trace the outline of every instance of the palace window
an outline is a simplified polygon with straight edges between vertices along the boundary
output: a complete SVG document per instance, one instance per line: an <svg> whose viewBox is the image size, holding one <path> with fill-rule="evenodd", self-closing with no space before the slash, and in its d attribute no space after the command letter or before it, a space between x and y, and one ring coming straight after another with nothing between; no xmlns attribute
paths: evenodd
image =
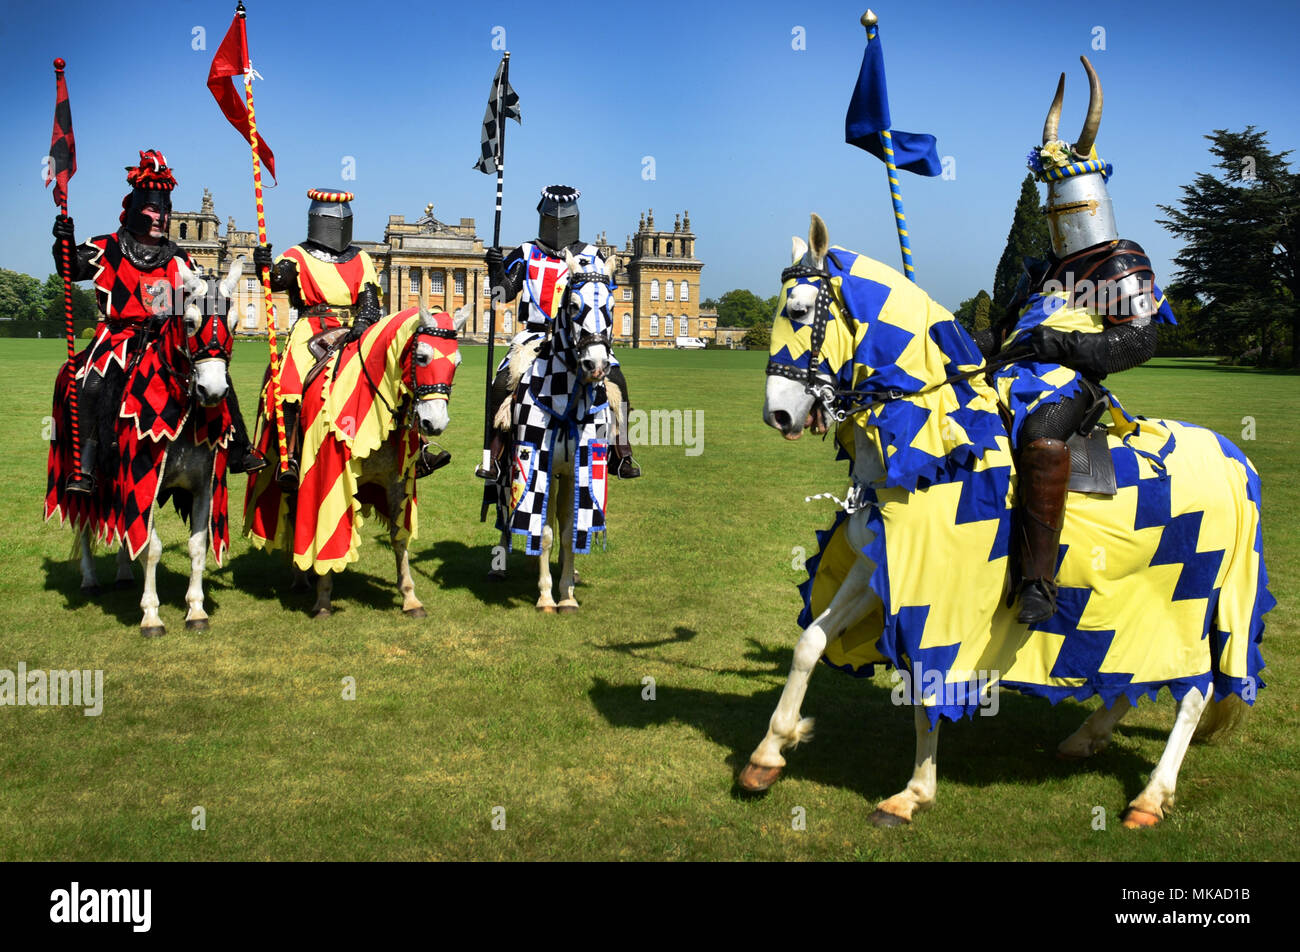
<svg viewBox="0 0 1300 952"><path fill-rule="evenodd" d="M689 300L689 285L687 281L684 280L680 282L680 292L679 299L684 302Z"/></svg>
<svg viewBox="0 0 1300 952"><path fill-rule="evenodd" d="M689 331L689 323L687 315L684 314L680 316L678 333L683 336L690 336Z"/></svg>
<svg viewBox="0 0 1300 952"><path fill-rule="evenodd" d="M665 300L670 301L674 300L675 283L671 280L665 281Z"/></svg>
<svg viewBox="0 0 1300 952"><path fill-rule="evenodd" d="M673 240L669 239L666 244L666 257L672 257L674 252L674 245Z"/></svg>
<svg viewBox="0 0 1300 952"><path fill-rule="evenodd" d="M512 334L513 326L513 314L511 310L507 309L504 313L503 318L503 333L508 334Z"/></svg>
<svg viewBox="0 0 1300 952"><path fill-rule="evenodd" d="M454 294L462 296L465 294L466 286L466 273L463 269L459 269L454 272Z"/></svg>
<svg viewBox="0 0 1300 952"><path fill-rule="evenodd" d="M179 226L179 237L183 240L187 238L187 232L188 228L187 223L181 223Z"/></svg>
<svg viewBox="0 0 1300 952"><path fill-rule="evenodd" d="M409 284L410 284L409 293L418 295L420 292L420 277L418 271L414 270L411 270L409 275L410 279Z"/></svg>
<svg viewBox="0 0 1300 952"><path fill-rule="evenodd" d="M656 279L652 279L650 286L650 298L653 302L659 300L659 281Z"/></svg>
<svg viewBox="0 0 1300 952"><path fill-rule="evenodd" d="M490 298L492 294L492 287L490 281L484 281L483 288L483 298Z"/></svg>
<svg viewBox="0 0 1300 952"><path fill-rule="evenodd" d="M622 301L632 301L632 288L622 288Z"/></svg>
<svg viewBox="0 0 1300 952"><path fill-rule="evenodd" d="M659 320L658 315L652 315L650 319L650 324L649 337L658 337L659 331Z"/></svg>
<svg viewBox="0 0 1300 952"><path fill-rule="evenodd" d="M440 270L433 270L431 273L431 293L440 295L445 293L444 282L444 271Z"/></svg>
<svg viewBox="0 0 1300 952"><path fill-rule="evenodd" d="M258 324L256 307L250 302L246 307L245 311L244 326L246 330L256 330Z"/></svg>
<svg viewBox="0 0 1300 952"><path fill-rule="evenodd" d="M665 337L671 338L674 337L674 318L669 314L665 319Z"/></svg>
<svg viewBox="0 0 1300 952"><path fill-rule="evenodd" d="M246 293L251 296L255 295L257 290L258 282L257 278L248 278L246 281Z"/></svg>

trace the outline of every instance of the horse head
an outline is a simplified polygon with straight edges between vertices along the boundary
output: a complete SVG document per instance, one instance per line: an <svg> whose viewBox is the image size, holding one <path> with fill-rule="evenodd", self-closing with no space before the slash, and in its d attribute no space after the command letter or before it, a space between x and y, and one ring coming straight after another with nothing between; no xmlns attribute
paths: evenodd
<svg viewBox="0 0 1300 952"><path fill-rule="evenodd" d="M448 404L456 369L461 361L458 345L458 336L472 311L469 305L460 308L453 317L441 312L432 315L421 304L419 312L419 326L412 338L405 377L406 385L415 396L415 417L420 433L427 437L440 435L449 424Z"/></svg>
<svg viewBox="0 0 1300 952"><path fill-rule="evenodd" d="M763 414L764 423L780 431L787 440L797 440L806 427L819 434L826 433L836 398L835 391L849 384L853 369L854 343L858 328L845 308L826 265L829 249L828 231L821 217L812 214L808 242L792 237L792 265L782 273L783 288L773 321Z"/></svg>
<svg viewBox="0 0 1300 952"><path fill-rule="evenodd" d="M586 259L576 258L566 248L565 257L570 276L565 289L555 326L556 341L570 369L581 374L584 383L598 382L604 379L610 368L612 341L614 279L607 266L597 257Z"/></svg>
<svg viewBox="0 0 1300 952"><path fill-rule="evenodd" d="M192 272L178 260L178 275L183 283L185 303L182 319L185 335L184 347L177 346L188 363L192 392L200 404L206 407L215 406L226 397L228 386L227 368L231 356L233 340L232 329L236 311L228 306L242 272L244 258L235 259L226 278L218 282L216 290L225 300L217 303L209 296L209 283Z"/></svg>

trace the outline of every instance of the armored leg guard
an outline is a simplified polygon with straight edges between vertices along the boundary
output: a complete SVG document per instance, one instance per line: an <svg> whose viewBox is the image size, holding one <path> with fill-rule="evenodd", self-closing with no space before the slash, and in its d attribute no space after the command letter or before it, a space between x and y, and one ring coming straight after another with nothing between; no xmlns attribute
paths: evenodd
<svg viewBox="0 0 1300 952"><path fill-rule="evenodd" d="M287 448L288 452L285 467L276 476L277 482L283 492L295 492L298 486L299 476L299 458L301 438L299 427L299 410L297 404L282 404L282 410L285 424Z"/></svg>
<svg viewBox="0 0 1300 952"><path fill-rule="evenodd" d="M489 434L484 446L486 460L475 469L475 477L495 482L499 478L502 453L506 442L503 433L490 423L497 415L501 407L511 396L510 372L508 366L497 374L493 381L491 397L491 418L489 422Z"/></svg>
<svg viewBox="0 0 1300 952"><path fill-rule="evenodd" d="M104 376L92 371L88 365L78 394L80 470L68 476L65 486L66 491L93 495L96 485L95 472L99 446L98 432L99 425L97 408L104 386Z"/></svg>
<svg viewBox="0 0 1300 952"><path fill-rule="evenodd" d="M251 444L233 386L227 375L227 392L226 401L232 417L232 437L229 456L228 469L234 473L255 472L267 466L267 459Z"/></svg>
<svg viewBox="0 0 1300 952"><path fill-rule="evenodd" d="M1018 467L1021 498L1021 584L1019 622L1029 624L1044 621L1056 612L1056 588L1055 571L1070 472L1070 453L1065 443L1058 439L1042 438L1033 441L1021 450Z"/></svg>

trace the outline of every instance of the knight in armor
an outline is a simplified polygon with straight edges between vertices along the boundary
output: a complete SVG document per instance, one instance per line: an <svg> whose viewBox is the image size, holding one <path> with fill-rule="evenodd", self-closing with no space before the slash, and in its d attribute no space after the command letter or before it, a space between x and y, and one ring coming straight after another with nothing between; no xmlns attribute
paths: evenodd
<svg viewBox="0 0 1300 952"><path fill-rule="evenodd" d="M307 239L274 258L270 244L258 246L253 255L257 269L269 268L271 290L286 292L299 317L291 332L281 364L280 391L290 458L286 469L277 479L286 492L298 488L301 436L299 422L303 384L313 364L335 347L360 338L365 329L383 317L377 273L371 256L352 242L353 217L350 205L354 193L313 188L307 191L309 199ZM424 445L417 464L417 477L422 477L451 461L445 450L435 454ZM351 325L345 325L335 311L336 307L352 308ZM322 346L307 346L315 338Z"/></svg>
<svg viewBox="0 0 1300 952"><path fill-rule="evenodd" d="M1081 134L1073 146L1057 138L1066 75L1062 74L1044 126L1042 145L1030 153L1030 168L1047 187L1047 214L1052 250L1047 261L1028 259L1016 293L996 331L979 343L989 357L1000 343L1004 352L1028 349L1032 354L996 371L992 378L1012 416L1012 443L1017 453L1021 512L1019 621L1030 625L1050 618L1056 611L1056 567L1072 461L1066 442L1075 431L1089 431L1110 403L1102 378L1147 362L1156 352L1158 323L1177 323L1154 281L1151 263L1138 243L1119 238L1107 185L1113 166L1099 159L1094 145L1102 113L1102 86L1086 57L1081 58L1090 82L1090 104Z"/></svg>
<svg viewBox="0 0 1300 952"><path fill-rule="evenodd" d="M198 271L185 251L167 237L176 180L161 151L140 151L140 165L126 168L131 191L123 198L119 229L114 233L95 237L77 245L73 219L61 214L55 218L53 255L59 275L73 281L92 280L100 313L99 323L80 372L78 406L83 425L78 427L81 470L70 475L65 488L70 492L94 493L95 467L103 447L114 442L114 408L100 405L107 396L120 393L128 371L171 315L178 313L173 296L180 293L178 261L192 271ZM251 446L233 387L228 383L226 401L234 423L228 466L232 472L253 472L267 465L264 457ZM70 249L66 270L63 253L65 246Z"/></svg>
<svg viewBox="0 0 1300 952"><path fill-rule="evenodd" d="M565 251L577 258L597 259L600 252L595 246L581 240L577 201L581 192L569 186L552 185L542 190L537 210L539 214L538 238L517 247L506 257L498 247L488 249L485 256L491 287L501 289L504 300L509 301L522 293L517 312L524 329L512 340L506 359L502 361L492 385L491 414L495 418L501 406L511 397L518 380L513 378L510 371L512 359L521 349L533 346L549 336L568 278ZM624 426L619 425L613 450L618 462L614 472L622 479L637 478L642 474L633 457ZM485 452L490 462L489 468L478 467L475 474L480 478L496 481L507 435L493 426ZM611 353L607 379L620 390L623 405L619 420L626 421L630 398L625 377L616 358Z"/></svg>

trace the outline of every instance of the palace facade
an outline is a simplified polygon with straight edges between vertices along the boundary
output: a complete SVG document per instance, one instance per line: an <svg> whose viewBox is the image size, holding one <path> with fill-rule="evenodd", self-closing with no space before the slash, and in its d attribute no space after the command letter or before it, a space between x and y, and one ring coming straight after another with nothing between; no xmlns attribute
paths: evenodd
<svg viewBox="0 0 1300 952"><path fill-rule="evenodd" d="M374 259L385 310L390 313L418 305L450 313L468 304L472 310L461 337L486 343L490 312L495 312L495 341L506 344L518 331L518 299L494 303L487 275L484 241L477 235L474 218L461 218L454 224L437 219L430 203L422 216L409 223L403 215L390 215L381 241L353 240ZM704 265L695 255L695 240L688 211L675 216L672 230L656 230L653 208L641 216L638 227L621 248L609 243L603 231L593 242L614 266L617 287L613 330L616 347L666 348L675 346L677 337L713 338L716 332L716 313L700 313L699 279ZM205 188L199 212L173 212L169 234L207 274L225 274L234 258L243 255L249 269L257 241L256 231L240 231L230 216L223 236L210 192ZM244 273L233 305L238 312L237 333L267 334L264 292L251 270ZM277 333L286 333L297 317L283 292L271 295Z"/></svg>

